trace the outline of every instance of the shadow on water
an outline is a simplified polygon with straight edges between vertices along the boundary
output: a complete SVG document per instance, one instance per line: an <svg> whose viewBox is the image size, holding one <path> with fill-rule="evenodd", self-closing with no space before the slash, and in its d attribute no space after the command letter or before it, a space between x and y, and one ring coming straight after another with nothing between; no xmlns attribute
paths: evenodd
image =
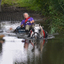
<svg viewBox="0 0 64 64"><path fill-rule="evenodd" d="M0 43L0 55L1 57L2 49L2 43Z"/></svg>
<svg viewBox="0 0 64 64"><path fill-rule="evenodd" d="M2 59L2 43L0 43L0 63Z"/></svg>
<svg viewBox="0 0 64 64"><path fill-rule="evenodd" d="M2 51L3 43L6 41L4 39L0 39L0 56L2 56Z"/></svg>

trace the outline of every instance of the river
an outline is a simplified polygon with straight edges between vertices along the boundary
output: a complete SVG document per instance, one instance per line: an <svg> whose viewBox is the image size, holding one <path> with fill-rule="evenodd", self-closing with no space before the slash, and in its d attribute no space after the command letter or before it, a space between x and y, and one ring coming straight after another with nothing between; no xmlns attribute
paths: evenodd
<svg viewBox="0 0 64 64"><path fill-rule="evenodd" d="M49 40L40 39L42 40L30 40L22 38L18 38L15 36L10 36L6 34L3 38L4 40L5 38L5 42L4 43L0 43L0 64L64 64L64 34L59 35L61 34L58 34L52 35L52 36L47 39ZM2 29L4 29L4 31L10 31L9 30L9 28L12 27L15 29L20 23L15 23L13 24L12 22L12 24L8 22L3 22L5 23L1 23L3 24ZM5 33L7 32L3 32ZM47 27L46 28L47 30Z"/></svg>

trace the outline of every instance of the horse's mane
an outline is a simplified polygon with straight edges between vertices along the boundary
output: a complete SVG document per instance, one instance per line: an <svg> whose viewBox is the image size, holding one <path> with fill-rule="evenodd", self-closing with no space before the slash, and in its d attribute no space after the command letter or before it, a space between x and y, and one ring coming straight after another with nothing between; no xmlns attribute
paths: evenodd
<svg viewBox="0 0 64 64"><path fill-rule="evenodd" d="M39 27L39 24L35 24L35 27Z"/></svg>

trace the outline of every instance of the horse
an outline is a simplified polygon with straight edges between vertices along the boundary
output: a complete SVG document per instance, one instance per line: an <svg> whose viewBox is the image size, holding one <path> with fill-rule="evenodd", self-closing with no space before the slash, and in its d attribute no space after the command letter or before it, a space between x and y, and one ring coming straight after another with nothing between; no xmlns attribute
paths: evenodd
<svg viewBox="0 0 64 64"><path fill-rule="evenodd" d="M34 27L32 29L31 27L28 33L27 36L31 38L47 38L47 33L40 24L34 24ZM18 27L14 30L14 32L19 34L20 35L22 33L26 33L24 26L22 29L20 26Z"/></svg>
<svg viewBox="0 0 64 64"><path fill-rule="evenodd" d="M45 32L41 25L37 24L35 24L34 28L30 30L30 37L33 38L38 38L36 39L41 38L47 38L47 32Z"/></svg>

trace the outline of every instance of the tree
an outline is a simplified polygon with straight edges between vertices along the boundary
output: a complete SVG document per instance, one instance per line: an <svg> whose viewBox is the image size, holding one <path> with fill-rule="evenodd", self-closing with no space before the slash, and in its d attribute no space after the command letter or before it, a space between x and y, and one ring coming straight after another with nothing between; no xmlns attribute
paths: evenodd
<svg viewBox="0 0 64 64"><path fill-rule="evenodd" d="M0 1L0 12L1 10L1 0Z"/></svg>

